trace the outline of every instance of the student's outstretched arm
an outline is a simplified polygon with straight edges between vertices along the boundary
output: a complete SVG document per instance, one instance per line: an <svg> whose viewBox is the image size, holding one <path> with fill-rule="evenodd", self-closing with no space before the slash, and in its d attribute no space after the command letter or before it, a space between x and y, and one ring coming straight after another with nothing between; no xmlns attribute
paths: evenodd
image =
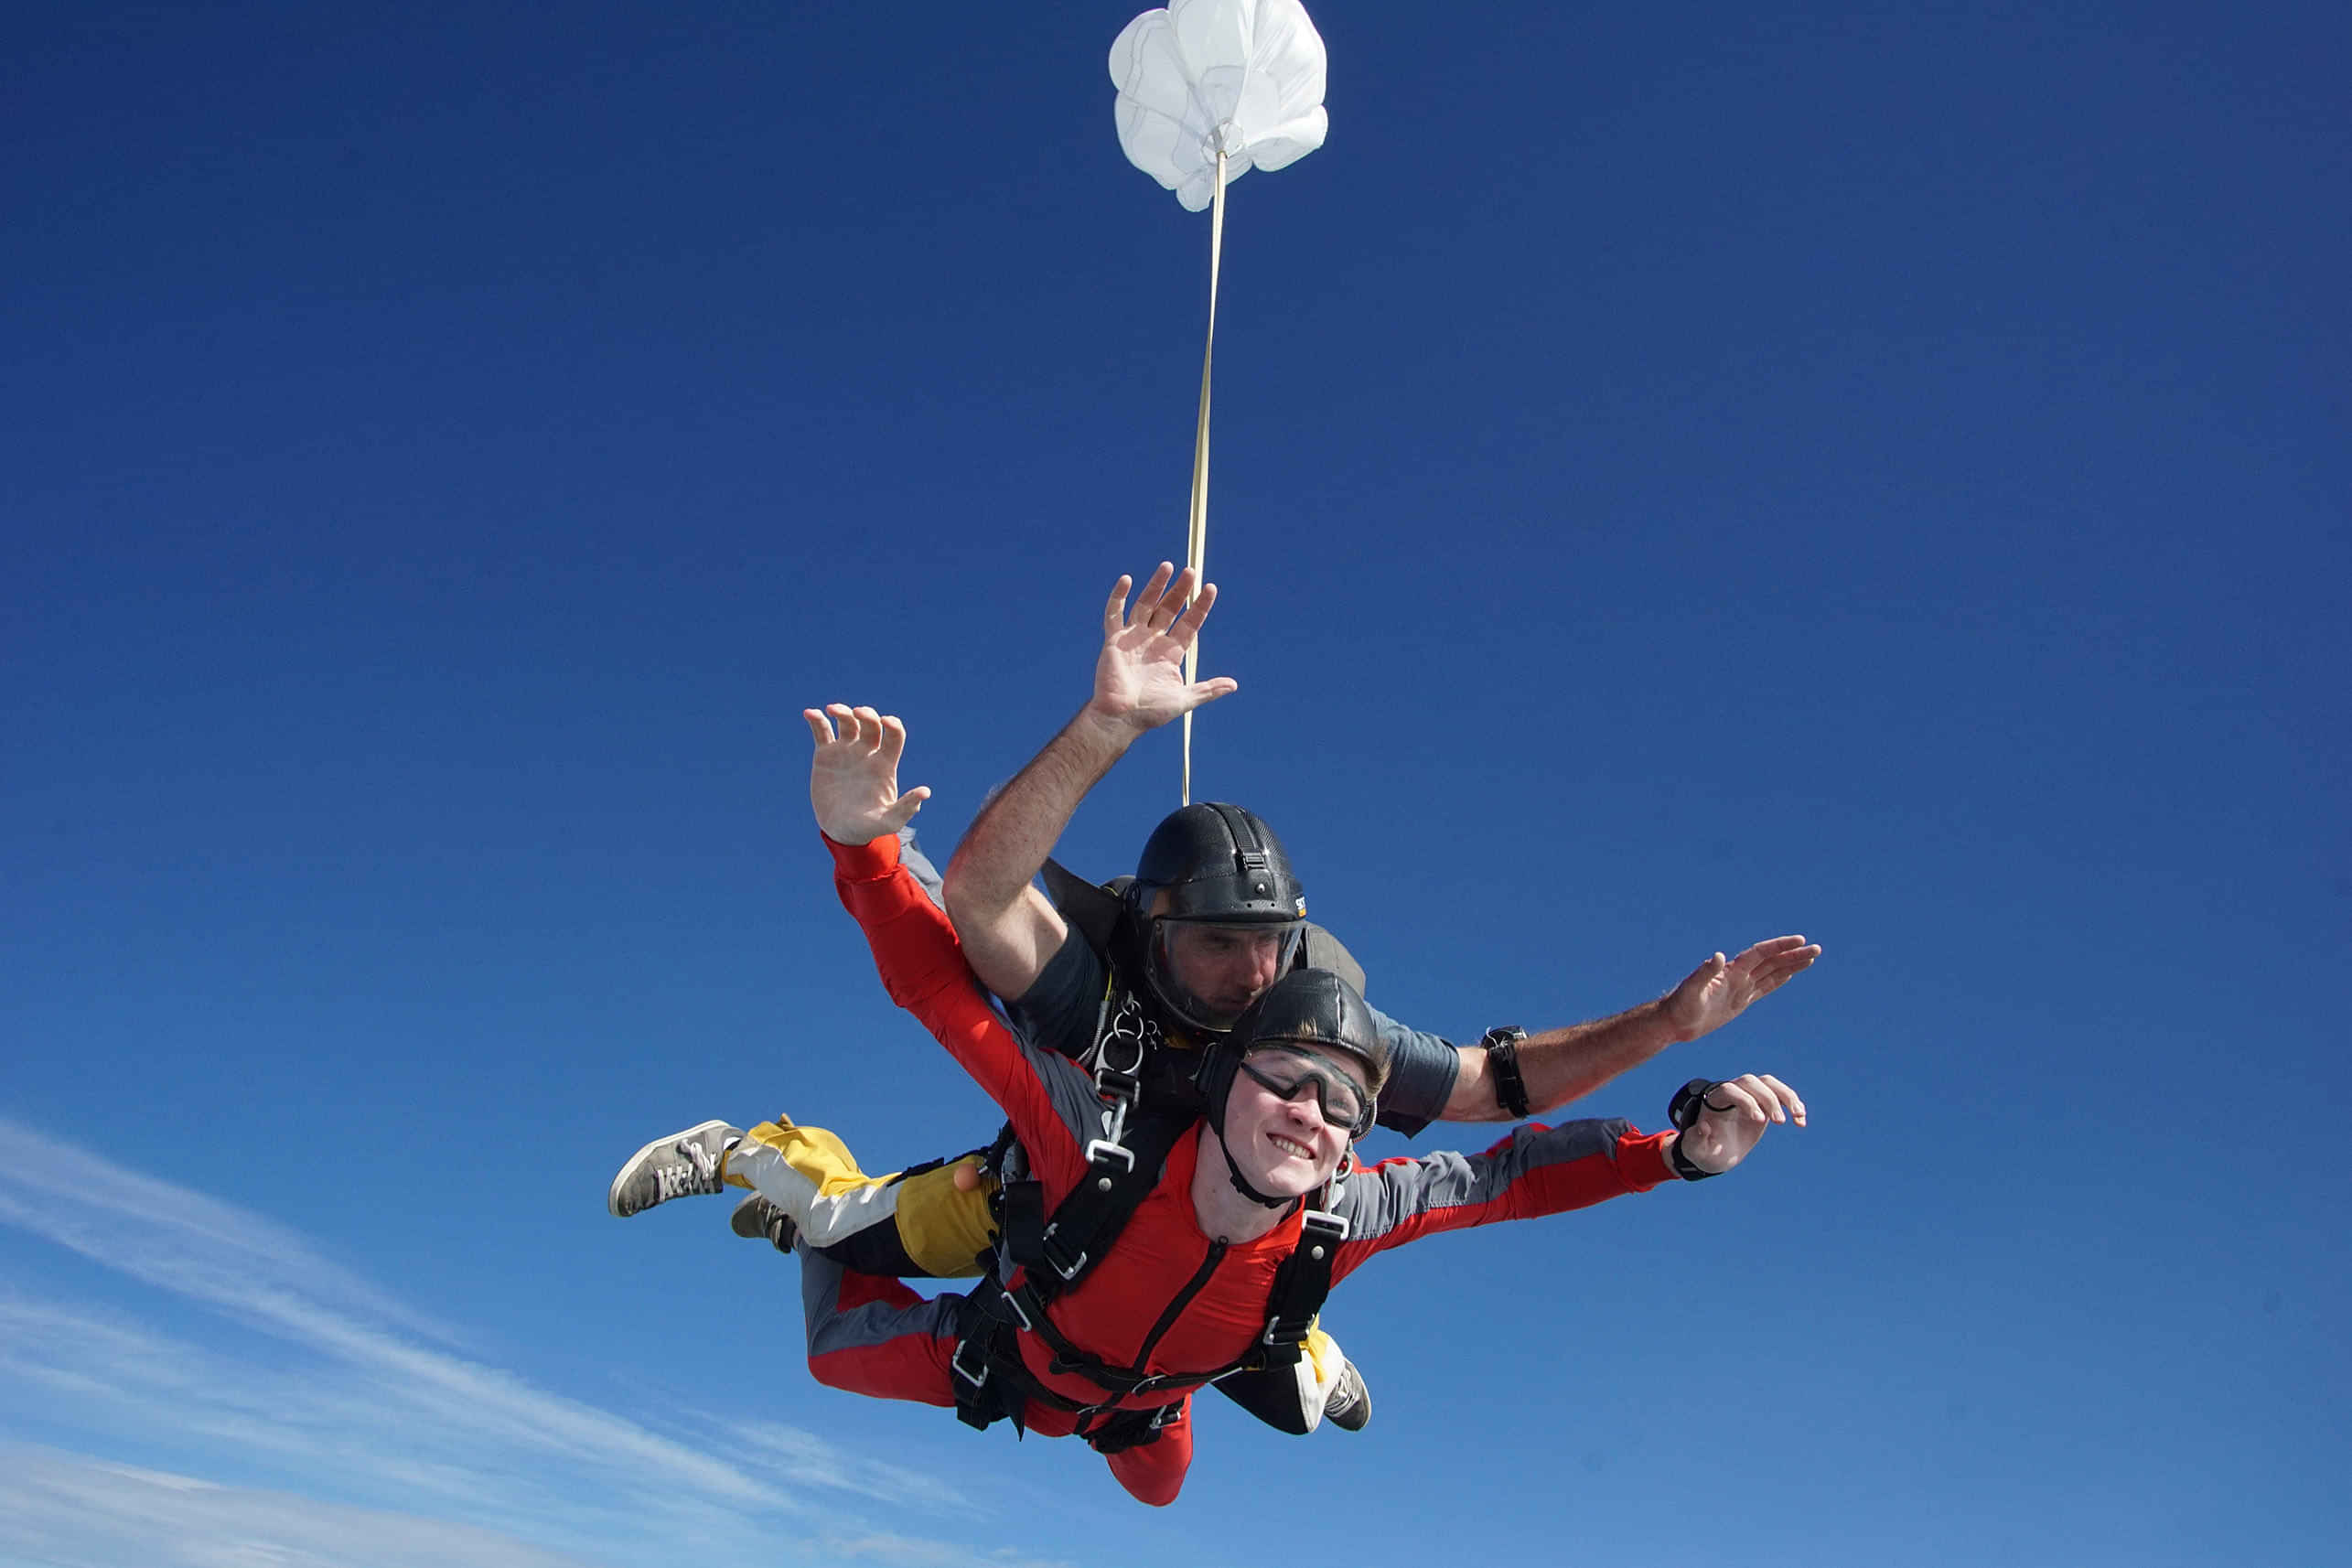
<svg viewBox="0 0 2352 1568"><path fill-rule="evenodd" d="M1336 1264L1335 1276L1352 1271L1372 1255L1440 1231L1563 1212L1680 1179L1676 1153L1704 1176L1719 1175L1741 1164L1773 1122L1806 1123L1807 1111L1796 1092L1775 1077L1753 1074L1711 1086L1691 1127L1683 1133L1643 1133L1620 1119L1576 1121L1552 1127L1530 1122L1479 1155L1441 1153L1388 1160L1346 1177L1338 1202L1350 1228Z"/></svg>
<svg viewBox="0 0 2352 1568"><path fill-rule="evenodd" d="M1196 586L1193 574L1161 563L1129 608L1130 576L1116 581L1102 616L1103 641L1089 701L1036 757L981 810L946 870L944 897L973 971L992 991L1010 1003L1026 993L1068 935L1064 920L1032 883L1082 800L1140 736L1239 688L1230 677L1187 683L1182 664L1217 598L1215 585Z"/></svg>

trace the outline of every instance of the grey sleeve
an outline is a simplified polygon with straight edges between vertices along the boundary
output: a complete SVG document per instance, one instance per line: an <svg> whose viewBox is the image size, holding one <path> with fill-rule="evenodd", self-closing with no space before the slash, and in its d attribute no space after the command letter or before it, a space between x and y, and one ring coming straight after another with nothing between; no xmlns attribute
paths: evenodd
<svg viewBox="0 0 2352 1568"><path fill-rule="evenodd" d="M1407 1027L1373 1007L1372 1014L1391 1056L1391 1076L1378 1101L1377 1122L1409 1137L1414 1137L1440 1117L1452 1093L1460 1067L1458 1048L1443 1037Z"/></svg>
<svg viewBox="0 0 2352 1568"><path fill-rule="evenodd" d="M900 845L900 860L931 900L944 911L943 880L940 872L918 845L915 828L910 825L899 829L897 835Z"/></svg>
<svg viewBox="0 0 2352 1568"><path fill-rule="evenodd" d="M1005 1004L1012 1028L1025 1045L1076 1059L1091 1047L1109 976L1102 961L1073 925L1060 946L1023 996Z"/></svg>

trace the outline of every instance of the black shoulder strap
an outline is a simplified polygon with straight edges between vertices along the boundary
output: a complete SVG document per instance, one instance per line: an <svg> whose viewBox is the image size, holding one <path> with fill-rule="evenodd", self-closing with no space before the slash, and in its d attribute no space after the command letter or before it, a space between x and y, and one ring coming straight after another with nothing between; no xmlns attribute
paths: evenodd
<svg viewBox="0 0 2352 1568"><path fill-rule="evenodd" d="M1362 968L1339 940L1325 929L1310 921L1305 923L1301 961L1305 967L1325 970L1337 973L1361 995L1367 992L1366 977Z"/></svg>
<svg viewBox="0 0 2352 1568"><path fill-rule="evenodd" d="M1291 1255L1279 1269L1269 1297L1269 1317L1261 1339L1269 1365L1288 1365L1297 1361L1305 1340L1330 1290L1337 1252L1349 1232L1348 1222L1341 1214L1309 1208L1303 1217L1301 1236Z"/></svg>
<svg viewBox="0 0 2352 1568"><path fill-rule="evenodd" d="M1088 1173L1044 1222L1032 1247L1017 1243L1010 1228L1005 1232L1010 1261L1024 1266L1040 1296L1048 1299L1076 1284L1104 1256L1157 1181L1173 1144L1199 1119L1192 1113L1163 1110L1142 1112L1124 1126L1124 1142L1098 1139L1090 1144Z"/></svg>

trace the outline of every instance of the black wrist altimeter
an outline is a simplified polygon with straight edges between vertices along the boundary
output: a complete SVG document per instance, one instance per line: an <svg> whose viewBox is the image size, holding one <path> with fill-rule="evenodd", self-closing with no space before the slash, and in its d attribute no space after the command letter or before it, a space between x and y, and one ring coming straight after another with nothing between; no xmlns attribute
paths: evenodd
<svg viewBox="0 0 2352 1568"><path fill-rule="evenodd" d="M1512 1120L1523 1120L1530 1114L1530 1104L1517 1058L1517 1046L1528 1037L1526 1030L1514 1026L1499 1026L1487 1031L1480 1043L1487 1052L1487 1070L1493 1082L1498 1105Z"/></svg>
<svg viewBox="0 0 2352 1568"><path fill-rule="evenodd" d="M1679 1133L1687 1132L1696 1122L1702 1110L1708 1108L1707 1097L1719 1080L1693 1079L1679 1089L1670 1100L1668 1113L1669 1121ZM1722 1173L1707 1171L1698 1165L1683 1152L1679 1135L1669 1152L1669 1164L1678 1176L1686 1181L1709 1179Z"/></svg>

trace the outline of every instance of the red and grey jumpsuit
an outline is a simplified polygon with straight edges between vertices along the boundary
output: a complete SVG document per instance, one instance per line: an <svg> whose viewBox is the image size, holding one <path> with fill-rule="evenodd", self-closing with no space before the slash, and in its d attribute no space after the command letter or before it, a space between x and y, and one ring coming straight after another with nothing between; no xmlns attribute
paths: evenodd
<svg viewBox="0 0 2352 1568"><path fill-rule="evenodd" d="M1296 1208L1265 1236L1233 1243L1201 1232L1188 1193L1204 1132L1196 1124L1175 1144L1157 1183L1125 1226L1113 1252L1050 1305L1052 1321L1070 1342L1101 1359L1154 1373L1205 1372L1245 1355L1264 1326L1275 1273L1298 1241L1302 1217ZM1084 1172L1083 1144L1099 1133L1101 1106L1087 1073L1065 1057L1023 1046L985 1002L946 917L900 866L895 838L860 847L832 845L837 892L865 932L891 996L921 1021L1007 1114L1026 1151L1050 1213ZM1334 1284L1376 1253L1438 1231L1568 1210L1674 1179L1661 1151L1667 1134L1643 1134L1616 1120L1523 1125L1481 1155L1439 1153L1353 1168L1340 1184L1333 1207L1349 1224L1333 1269ZM803 1285L811 1369L824 1384L870 1395L950 1406L959 1295L925 1300L898 1281L854 1273L803 1248ZM1176 1498L1191 1457L1190 1423L1181 1409L1155 1441L1105 1455L1122 1485L1144 1502L1163 1506ZM1022 1358L1037 1382L1074 1401L1126 1410L1185 1403L1189 1393L1158 1390L1115 1399L1081 1375L1052 1371L1050 1351L1025 1333ZM1031 1431L1062 1436L1078 1428L1078 1417L1033 1400L1026 1415Z"/></svg>

